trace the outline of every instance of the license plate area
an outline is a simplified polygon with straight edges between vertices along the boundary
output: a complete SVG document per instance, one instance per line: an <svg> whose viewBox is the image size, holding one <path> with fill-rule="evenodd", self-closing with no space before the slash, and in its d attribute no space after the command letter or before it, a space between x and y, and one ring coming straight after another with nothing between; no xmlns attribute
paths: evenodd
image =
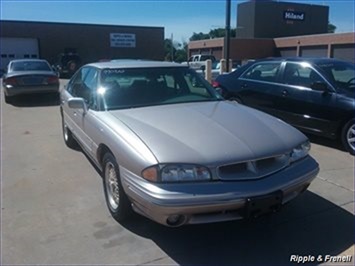
<svg viewBox="0 0 355 266"><path fill-rule="evenodd" d="M281 191L279 191L274 193L262 196L255 197L249 198L247 199L245 211L245 218L256 218L263 215L270 213L279 211L282 205L282 198L283 196Z"/></svg>

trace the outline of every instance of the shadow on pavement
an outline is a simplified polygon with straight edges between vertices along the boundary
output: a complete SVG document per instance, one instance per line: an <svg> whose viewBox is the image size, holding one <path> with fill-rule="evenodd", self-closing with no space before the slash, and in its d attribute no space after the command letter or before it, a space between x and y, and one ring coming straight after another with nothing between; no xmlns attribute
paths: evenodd
<svg viewBox="0 0 355 266"><path fill-rule="evenodd" d="M51 93L49 94L35 94L23 95L19 95L13 98L10 104L17 107L37 107L54 106L58 106L59 104L59 95L56 93Z"/></svg>
<svg viewBox="0 0 355 266"><path fill-rule="evenodd" d="M122 224L125 228L138 235L153 240L172 260L181 265L228 265L250 265L269 264L273 265L298 264L290 261L290 255L310 255L315 256L336 255L347 249L354 244L354 216L336 205L311 192L308 191L283 208L281 212L267 217L262 217L253 221L237 221L211 224L186 226L179 228L168 228L136 215L132 221Z"/></svg>
<svg viewBox="0 0 355 266"><path fill-rule="evenodd" d="M324 146L342 151L346 151L341 142L340 139L331 139L319 136L308 134L306 134L306 135L312 143L313 143Z"/></svg>

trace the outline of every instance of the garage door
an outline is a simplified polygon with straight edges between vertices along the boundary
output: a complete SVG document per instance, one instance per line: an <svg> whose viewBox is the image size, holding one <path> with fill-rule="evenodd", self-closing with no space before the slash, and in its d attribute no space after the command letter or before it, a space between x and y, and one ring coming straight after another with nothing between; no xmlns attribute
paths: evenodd
<svg viewBox="0 0 355 266"><path fill-rule="evenodd" d="M292 48L279 48L278 51L279 52L279 56L284 57L293 57L297 56L297 49L294 47L290 47Z"/></svg>
<svg viewBox="0 0 355 266"><path fill-rule="evenodd" d="M332 46L332 57L339 59L348 61L353 62L355 62L355 51L354 44L350 44L346 45L336 45Z"/></svg>
<svg viewBox="0 0 355 266"><path fill-rule="evenodd" d="M305 57L327 57L327 46L310 46L308 47L301 47L300 52L300 56Z"/></svg>
<svg viewBox="0 0 355 266"><path fill-rule="evenodd" d="M34 38L9 38L4 37L0 38L1 48L1 69L3 69L7 66L8 62L15 59L32 58L38 58L39 56L38 44L38 40Z"/></svg>

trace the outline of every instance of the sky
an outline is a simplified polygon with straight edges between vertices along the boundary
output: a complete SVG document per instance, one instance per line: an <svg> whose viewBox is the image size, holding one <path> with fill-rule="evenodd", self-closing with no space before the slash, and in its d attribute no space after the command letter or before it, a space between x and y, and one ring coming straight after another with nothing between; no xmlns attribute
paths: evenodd
<svg viewBox="0 0 355 266"><path fill-rule="evenodd" d="M175 42L183 42L188 40L194 32L201 32L208 33L211 29L220 28L224 28L225 22L226 0L184 0L176 1L149 0L145 1L127 0L113 0L109 1L105 0L37 0L1 0L1 7L0 20L6 20L37 21L83 23L116 25L149 26L165 27L165 38L171 38L172 33ZM311 0L285 0L282 2L291 2L324 5L328 5L330 8L329 21L337 27L336 32L354 32L354 0L335 0L331 1ZM237 4L246 1L238 0L231 0L231 27L236 27L236 16Z"/></svg>

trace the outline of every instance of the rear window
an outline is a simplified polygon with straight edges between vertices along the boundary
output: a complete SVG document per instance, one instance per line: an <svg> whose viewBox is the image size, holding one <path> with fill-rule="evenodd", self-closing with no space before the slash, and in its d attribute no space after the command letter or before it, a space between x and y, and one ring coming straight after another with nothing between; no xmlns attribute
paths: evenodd
<svg viewBox="0 0 355 266"><path fill-rule="evenodd" d="M15 61L17 62L12 62L10 70L11 72L22 71L51 71L51 69L48 63L44 61Z"/></svg>

